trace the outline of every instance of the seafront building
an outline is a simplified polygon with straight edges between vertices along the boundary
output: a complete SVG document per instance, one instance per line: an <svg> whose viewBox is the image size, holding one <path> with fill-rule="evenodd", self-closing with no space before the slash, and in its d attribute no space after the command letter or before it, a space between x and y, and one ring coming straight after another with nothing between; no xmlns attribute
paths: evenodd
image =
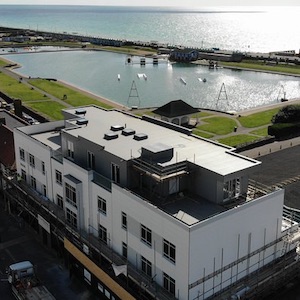
<svg viewBox="0 0 300 300"><path fill-rule="evenodd" d="M249 181L249 175L260 170L260 162L235 153L233 148L193 135L189 129L147 116L139 117L117 110L107 110L94 106L63 109L64 120L16 128L14 134L16 165L19 176L18 184L26 192L26 196L7 195L8 202L16 201L23 210L30 205L40 204L43 208L35 215L40 233L46 243L56 244L56 237L62 243L71 269L76 271L106 299L210 299L214 297L240 299L249 295L264 294L275 280L282 283L292 273L298 263L297 249L299 236L297 223L283 216L284 189L276 189L266 192L258 191ZM21 197L27 197L25 203ZM103 259L110 264L105 265Z"/></svg>

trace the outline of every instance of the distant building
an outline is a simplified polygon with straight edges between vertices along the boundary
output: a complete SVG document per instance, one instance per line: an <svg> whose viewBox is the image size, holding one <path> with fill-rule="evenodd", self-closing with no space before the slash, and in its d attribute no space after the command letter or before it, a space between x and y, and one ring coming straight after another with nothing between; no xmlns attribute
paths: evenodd
<svg viewBox="0 0 300 300"><path fill-rule="evenodd" d="M198 59L198 51L193 49L174 49L170 54L169 59L170 61L185 62L189 62L194 61Z"/></svg>
<svg viewBox="0 0 300 300"><path fill-rule="evenodd" d="M233 148L192 135L188 129L146 116L140 118L124 112L89 106L62 110L65 120L24 127L16 128L14 134L17 172L36 197L46 199L47 207L54 204L64 216L63 223L69 233L63 240L65 250L86 282L96 287L101 296L110 299L142 299L132 294L138 291L156 299L207 299L213 296L228 299L236 293L250 293L266 286L273 274L272 269L288 252L291 259L282 269L288 270L289 266L298 266L295 249L299 238L298 225L283 218L284 191L280 189L272 190L266 193L258 192L249 185L249 175L260 170L260 162L235 153ZM54 238L57 234L46 215L38 220L45 234ZM94 262L100 256L111 262L116 275L103 271L105 266ZM126 274L128 281L115 278L119 273ZM138 289L131 289L127 281L137 283ZM269 279L259 278L260 274L266 274L271 269ZM97 242L96 252L92 252L93 241ZM49 216L54 219L54 209ZM250 280L251 276L257 276L255 280Z"/></svg>

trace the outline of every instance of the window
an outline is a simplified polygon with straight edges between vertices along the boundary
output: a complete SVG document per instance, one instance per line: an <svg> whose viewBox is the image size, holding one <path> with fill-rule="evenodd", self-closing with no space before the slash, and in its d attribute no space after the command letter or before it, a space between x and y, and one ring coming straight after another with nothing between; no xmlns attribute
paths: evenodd
<svg viewBox="0 0 300 300"><path fill-rule="evenodd" d="M62 184L62 173L60 172L61 171L55 170L56 178L56 183L60 184L61 186Z"/></svg>
<svg viewBox="0 0 300 300"><path fill-rule="evenodd" d="M175 296L175 280L167 274L165 273L163 273L163 287L169 292L173 295Z"/></svg>
<svg viewBox="0 0 300 300"><path fill-rule="evenodd" d="M99 239L106 244L107 244L107 229L101 225L99 225Z"/></svg>
<svg viewBox="0 0 300 300"><path fill-rule="evenodd" d="M87 167L90 169L95 169L95 157L93 153L89 151L87 151Z"/></svg>
<svg viewBox="0 0 300 300"><path fill-rule="evenodd" d="M67 202L74 206L75 207L77 207L76 202L76 189L68 184L67 182L65 186L66 198L66 202Z"/></svg>
<svg viewBox="0 0 300 300"><path fill-rule="evenodd" d="M42 193L44 197L47 197L47 190L46 185L42 185Z"/></svg>
<svg viewBox="0 0 300 300"><path fill-rule="evenodd" d="M74 146L73 142L69 141L67 141L67 157L70 157L68 158L74 159Z"/></svg>
<svg viewBox="0 0 300 300"><path fill-rule="evenodd" d="M41 164L42 168L42 173L45 174L45 164L42 160Z"/></svg>
<svg viewBox="0 0 300 300"><path fill-rule="evenodd" d="M163 242L163 256L168 259L174 263L175 263L176 255L176 249L175 245L174 245L168 241L164 239Z"/></svg>
<svg viewBox="0 0 300 300"><path fill-rule="evenodd" d="M112 181L116 183L120 183L120 168L119 166L115 164L111 164L112 171L111 169L112 175Z"/></svg>
<svg viewBox="0 0 300 300"><path fill-rule="evenodd" d="M150 229L143 225L141 225L141 240L151 247L152 245L152 231Z"/></svg>
<svg viewBox="0 0 300 300"><path fill-rule="evenodd" d="M57 205L63 209L63 197L61 195L57 194L56 197L56 201Z"/></svg>
<svg viewBox="0 0 300 300"><path fill-rule="evenodd" d="M106 200L102 198L99 195L98 197L98 211L106 215L107 209L106 204Z"/></svg>
<svg viewBox="0 0 300 300"><path fill-rule="evenodd" d="M66 211L66 219L68 224L76 228L77 228L77 217L76 213L73 212L67 208Z"/></svg>
<svg viewBox="0 0 300 300"><path fill-rule="evenodd" d="M126 230L127 230L127 214L123 212L122 213L122 228Z"/></svg>
<svg viewBox="0 0 300 300"><path fill-rule="evenodd" d="M26 175L26 171L22 169L21 170L21 177L26 183L27 178Z"/></svg>
<svg viewBox="0 0 300 300"><path fill-rule="evenodd" d="M36 189L36 181L35 177L31 176L30 181L31 187L34 189Z"/></svg>
<svg viewBox="0 0 300 300"><path fill-rule="evenodd" d="M128 248L126 243L122 242L122 256L127 259L128 255Z"/></svg>
<svg viewBox="0 0 300 300"><path fill-rule="evenodd" d="M19 148L20 158L21 160L25 161L25 152L23 148Z"/></svg>
<svg viewBox="0 0 300 300"><path fill-rule="evenodd" d="M152 277L152 263L145 258L146 257L141 256L141 267L143 272L150 277Z"/></svg>
<svg viewBox="0 0 300 300"><path fill-rule="evenodd" d="M34 169L35 167L35 157L31 154L29 154L29 161L30 167L31 165Z"/></svg>

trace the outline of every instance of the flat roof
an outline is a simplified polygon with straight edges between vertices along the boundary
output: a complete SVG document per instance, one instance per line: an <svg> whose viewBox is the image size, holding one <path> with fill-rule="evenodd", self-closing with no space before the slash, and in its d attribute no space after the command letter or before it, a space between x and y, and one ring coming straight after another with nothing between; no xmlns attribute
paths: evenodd
<svg viewBox="0 0 300 300"><path fill-rule="evenodd" d="M75 114L78 108L72 108L63 110L69 115L73 114L75 118L65 121L69 123L67 127L63 129L66 133L77 138L82 137L94 143L104 147L104 150L122 159L127 160L141 157L141 148L152 148L161 143L170 148L174 149L174 156L160 165L165 166L187 161L223 176L254 167L260 163L259 161L234 153L232 148L209 140L172 129L155 123L165 124L156 118L156 122L151 122L135 116L115 110L105 110L99 107L91 106L85 107L86 112L84 117L88 122L79 126L76 121L79 117ZM35 130L31 135L38 140L56 150L60 149L60 144L59 132L48 130L42 131ZM130 135L122 134L122 128L129 128L135 133ZM36 128L41 125L32 125Z"/></svg>

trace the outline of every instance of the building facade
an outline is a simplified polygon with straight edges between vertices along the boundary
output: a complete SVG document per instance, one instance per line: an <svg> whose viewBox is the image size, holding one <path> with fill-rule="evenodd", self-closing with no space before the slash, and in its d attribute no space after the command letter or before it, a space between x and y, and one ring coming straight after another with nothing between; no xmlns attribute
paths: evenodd
<svg viewBox="0 0 300 300"><path fill-rule="evenodd" d="M188 129L146 116L141 118L116 110L105 110L95 106L63 110L64 120L18 128L14 130L17 172L27 185L44 199L56 205L64 214L66 226L77 232L85 232L125 261L127 269L126 275L131 278L129 267L144 276L143 287L158 299L206 299L233 287L244 278L278 260L283 254L284 241L283 236L296 224L286 223L283 217L284 190L278 189L262 195L249 187L249 175L260 170L260 162L235 153L233 148L195 136ZM110 299L125 299L119 294L99 288ZM85 269L85 278L93 277L93 269L86 264ZM288 245L290 251L297 247L294 241Z"/></svg>

